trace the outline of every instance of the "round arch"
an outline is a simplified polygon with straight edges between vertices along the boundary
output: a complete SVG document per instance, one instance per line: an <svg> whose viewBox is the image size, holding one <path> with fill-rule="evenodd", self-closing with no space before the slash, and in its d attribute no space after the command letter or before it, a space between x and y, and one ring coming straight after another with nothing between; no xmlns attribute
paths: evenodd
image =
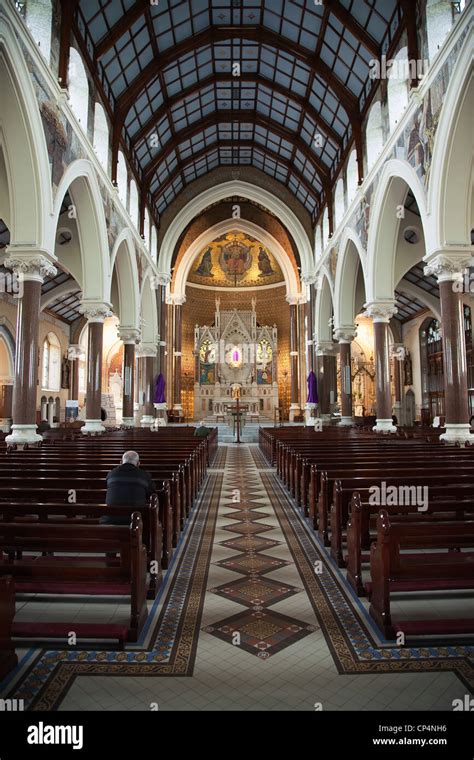
<svg viewBox="0 0 474 760"><path fill-rule="evenodd" d="M302 224L293 211L286 206L279 198L263 188L240 180L232 180L208 189L188 203L181 209L169 226L164 236L160 251L159 264L160 272L169 273L171 269L172 257L181 234L191 221L209 206L231 196L240 196L264 206L276 216L291 234L299 252L301 263L301 275L312 274L314 269L311 242Z"/></svg>
<svg viewBox="0 0 474 760"><path fill-rule="evenodd" d="M110 293L106 299L113 305L114 311L120 322L120 328L140 329L140 305L139 276L132 233L130 229L125 228L117 238L112 252L110 265L111 273Z"/></svg>
<svg viewBox="0 0 474 760"><path fill-rule="evenodd" d="M473 162L465 159L473 156L472 103L474 99L474 68L472 60L472 38L468 33L460 52L445 95L435 139L428 190L428 208L434 218L435 238L432 248L427 249L428 254L447 245L470 245L470 233L474 221Z"/></svg>
<svg viewBox="0 0 474 760"><path fill-rule="evenodd" d="M3 374L2 379L4 381L7 377L13 381L14 375L15 346L15 342L12 334L8 327L4 324L0 324L0 339L5 347L6 358L8 366L7 368L8 372Z"/></svg>
<svg viewBox="0 0 474 760"><path fill-rule="evenodd" d="M420 214L426 250L430 250L433 236L432 226L429 222L427 213L425 192L413 167L405 161L393 159L385 164L376 190L371 213L367 247L366 288L368 302L393 298L395 287L395 266L400 218L397 209L403 209L408 190L411 190L416 200Z"/></svg>
<svg viewBox="0 0 474 760"><path fill-rule="evenodd" d="M353 228L346 227L342 236L339 248L339 254L337 262L334 290L334 329L353 325L356 314L356 309L359 267L361 267L364 285L366 289L366 255L359 237Z"/></svg>
<svg viewBox="0 0 474 760"><path fill-rule="evenodd" d="M332 322L333 312L334 294L329 275L324 266L320 269L321 275L321 281L317 291L315 310L315 332L318 343L325 342L333 342L333 331Z"/></svg>
<svg viewBox="0 0 474 760"><path fill-rule="evenodd" d="M0 153L2 153L7 181L8 205L6 222L10 231L10 245L30 246L52 252L55 248L47 248L47 237L48 219L53 206L50 170L46 142L37 101L29 72L10 20L4 11L0 9L0 74L2 107L0 115Z"/></svg>
<svg viewBox="0 0 474 760"><path fill-rule="evenodd" d="M251 222L241 219L232 218L220 222L209 228L195 239L186 251L180 262L174 277L173 291L176 295L184 296L186 283L192 264L199 252L219 236L228 232L230 228L249 234L256 238L274 254L283 272L288 296L296 296L299 292L299 284L297 275L287 254L279 242L263 228Z"/></svg>
<svg viewBox="0 0 474 760"><path fill-rule="evenodd" d="M71 213L77 226L81 261L81 274L74 273L82 289L84 300L106 301L109 277L109 265L107 229L102 199L94 169L88 160L80 159L71 164L64 173L59 184L54 204L54 223L51 227L49 243L54 251L55 237L64 196L69 192L73 206Z"/></svg>

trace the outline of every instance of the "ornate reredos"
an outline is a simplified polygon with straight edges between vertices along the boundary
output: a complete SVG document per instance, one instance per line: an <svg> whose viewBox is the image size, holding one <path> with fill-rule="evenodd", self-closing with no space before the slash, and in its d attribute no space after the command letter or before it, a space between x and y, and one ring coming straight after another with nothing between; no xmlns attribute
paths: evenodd
<svg viewBox="0 0 474 760"><path fill-rule="evenodd" d="M272 253L254 237L243 232L231 231L219 237L204 247L195 258L188 276L188 281L195 284L220 288L233 287L253 287L261 285L274 285L284 282L284 276L280 266Z"/></svg>

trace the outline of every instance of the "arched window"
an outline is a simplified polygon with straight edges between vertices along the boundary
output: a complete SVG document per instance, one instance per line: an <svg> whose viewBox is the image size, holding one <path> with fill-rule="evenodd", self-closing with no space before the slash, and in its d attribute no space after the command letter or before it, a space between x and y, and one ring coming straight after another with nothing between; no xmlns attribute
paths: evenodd
<svg viewBox="0 0 474 760"><path fill-rule="evenodd" d="M51 0L29 0L26 4L25 19L28 27L43 56L44 56L48 64L50 63L51 47L52 11Z"/></svg>
<svg viewBox="0 0 474 760"><path fill-rule="evenodd" d="M139 221L138 217L139 213L139 209L138 192L135 180L132 178L130 185L130 197L129 214L132 221L138 230L139 225Z"/></svg>
<svg viewBox="0 0 474 760"><path fill-rule="evenodd" d="M326 208L323 215L322 230L322 247L323 253L328 243L329 235L329 220L328 209Z"/></svg>
<svg viewBox="0 0 474 760"><path fill-rule="evenodd" d="M156 227L152 224L151 231L151 245L150 254L152 259L156 264L157 260L157 234Z"/></svg>
<svg viewBox="0 0 474 760"><path fill-rule="evenodd" d="M71 108L85 133L87 134L89 102L89 85L84 65L78 51L71 47L68 73L69 89L69 99Z"/></svg>
<svg viewBox="0 0 474 760"><path fill-rule="evenodd" d="M127 198L128 178L127 167L124 155L120 150L118 154L117 173L117 182L118 194L120 199L126 208L127 202Z"/></svg>
<svg viewBox="0 0 474 760"><path fill-rule="evenodd" d="M93 144L99 160L106 172L108 172L109 140L109 129L104 109L100 103L96 102L95 104L94 117L94 129Z"/></svg>
<svg viewBox="0 0 474 760"><path fill-rule="evenodd" d="M405 47L399 51L394 60L390 73L387 90L389 118L390 133L394 130L402 115L408 103L408 82L410 73L409 68L408 49Z"/></svg>
<svg viewBox="0 0 474 760"><path fill-rule="evenodd" d="M347 176L346 180L347 186L347 197L348 205L350 205L356 194L358 186L358 175L357 154L355 149L350 154L347 166Z"/></svg>
<svg viewBox="0 0 474 760"><path fill-rule="evenodd" d="M42 374L42 388L56 391L60 390L61 358L61 349L59 341L57 337L54 333L50 332L46 337L43 343Z"/></svg>
<svg viewBox="0 0 474 760"><path fill-rule="evenodd" d="M461 0L459 5L448 0L427 0L426 11L427 38L428 40L428 54L430 63L433 61L444 42L451 29L456 17L456 10L458 6L461 13L465 6L465 0Z"/></svg>
<svg viewBox="0 0 474 760"><path fill-rule="evenodd" d="M381 101L377 101L372 107L369 116L366 129L366 144L367 166L369 172L370 170L383 149L384 141L383 139Z"/></svg>
<svg viewBox="0 0 474 760"><path fill-rule="evenodd" d="M144 215L144 234L145 244L149 252L150 252L150 219L149 214L147 208L145 208Z"/></svg>
<svg viewBox="0 0 474 760"><path fill-rule="evenodd" d="M336 184L334 199L335 221L335 226L336 230L343 218L345 212L344 195L344 187L343 180L341 177Z"/></svg>

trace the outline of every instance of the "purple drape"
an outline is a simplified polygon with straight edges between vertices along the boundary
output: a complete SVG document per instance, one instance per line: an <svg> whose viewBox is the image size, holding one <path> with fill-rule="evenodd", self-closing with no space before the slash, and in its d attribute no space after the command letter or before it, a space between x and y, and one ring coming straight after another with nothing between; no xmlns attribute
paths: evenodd
<svg viewBox="0 0 474 760"><path fill-rule="evenodd" d="M307 380L308 390L308 395L307 402L310 403L314 403L314 404L318 403L317 380L314 371L311 371L308 376Z"/></svg>
<svg viewBox="0 0 474 760"><path fill-rule="evenodd" d="M160 373L156 379L155 386L154 403L166 403L165 392L165 388L166 384L163 375Z"/></svg>

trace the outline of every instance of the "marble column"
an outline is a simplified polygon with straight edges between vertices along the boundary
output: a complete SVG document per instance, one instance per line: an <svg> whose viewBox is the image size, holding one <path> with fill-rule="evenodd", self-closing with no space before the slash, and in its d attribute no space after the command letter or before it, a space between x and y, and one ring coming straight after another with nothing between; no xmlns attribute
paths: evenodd
<svg viewBox="0 0 474 760"><path fill-rule="evenodd" d="M340 425L344 426L348 426L352 425L354 421L352 413L353 404L352 391L351 362L351 343L355 336L356 332L353 326L349 326L335 329L335 336L338 341L339 346L341 377L341 414Z"/></svg>
<svg viewBox="0 0 474 760"><path fill-rule="evenodd" d="M174 366L173 389L173 409L182 413L181 396L181 378L182 364L181 360L182 354L182 307L185 301L185 296L181 296L173 295L172 297L174 320L174 345L173 350Z"/></svg>
<svg viewBox="0 0 474 760"><path fill-rule="evenodd" d="M338 344L331 341L319 341L316 345L316 371L318 386L319 408L319 416L321 417L323 424L328 424L330 420L332 411L337 400L337 373L336 358L339 348Z"/></svg>
<svg viewBox="0 0 474 760"><path fill-rule="evenodd" d="M375 432L388 433L395 433L397 428L393 425L392 416L392 404L390 380L390 365L388 328L390 319L397 311L393 301L380 301L367 304L367 314L373 318L375 371L376 389L376 405L377 415L376 424L373 428Z"/></svg>
<svg viewBox="0 0 474 760"><path fill-rule="evenodd" d="M83 435L97 435L105 432L105 428L101 423L102 370L103 338L103 324L106 318L112 314L109 305L99 302L83 302L80 310L87 320L88 328L87 373L86 406L86 414L85 425L80 429Z"/></svg>
<svg viewBox="0 0 474 760"><path fill-rule="evenodd" d="M5 267L12 270L14 275L18 280L18 299L16 333L15 372L12 405L12 414L13 418L12 433L6 437L6 443L21 449L26 445L38 445L43 439L36 431L36 410L38 355L38 334L41 294L41 287L45 276L54 276L57 272L50 258L39 250L33 253L13 248L8 251L8 256L3 263Z"/></svg>
<svg viewBox="0 0 474 760"><path fill-rule="evenodd" d="M70 344L68 348L68 359L70 363L71 374L69 400L78 400L79 396L79 362L84 356L84 352L82 348L79 344Z"/></svg>
<svg viewBox="0 0 474 760"><path fill-rule="evenodd" d="M406 355L406 350L403 344L392 344L390 349L391 357L393 360L394 381L395 401L393 407L393 414L397 417L398 425L403 426L405 423L404 407L403 392L403 368Z"/></svg>
<svg viewBox="0 0 474 760"><path fill-rule="evenodd" d="M119 336L124 345L123 366L123 391L122 414L122 426L125 428L134 428L134 422L135 377L135 358L136 348L135 348L140 336L139 330L135 328L120 327Z"/></svg>
<svg viewBox="0 0 474 760"><path fill-rule="evenodd" d="M449 443L473 443L474 437L470 432L468 404L467 375L467 363L463 311L463 293L465 289L464 273L470 262L470 251L450 249L438 252L430 258L424 271L426 275L435 274L438 280L440 292L442 335L444 370L445 424L446 431L440 438Z"/></svg>
<svg viewBox="0 0 474 760"><path fill-rule="evenodd" d="M138 350L140 367L141 383L143 406L143 413L140 422L140 427L149 427L155 422L154 391L155 369L155 364L157 353L157 348L156 344L150 343L141 343Z"/></svg>
<svg viewBox="0 0 474 760"><path fill-rule="evenodd" d="M290 398L289 421L293 422L296 415L300 414L299 390L298 371L298 360L299 354L298 347L299 343L298 324L298 315L297 313L299 300L298 296L286 296L290 307Z"/></svg>

